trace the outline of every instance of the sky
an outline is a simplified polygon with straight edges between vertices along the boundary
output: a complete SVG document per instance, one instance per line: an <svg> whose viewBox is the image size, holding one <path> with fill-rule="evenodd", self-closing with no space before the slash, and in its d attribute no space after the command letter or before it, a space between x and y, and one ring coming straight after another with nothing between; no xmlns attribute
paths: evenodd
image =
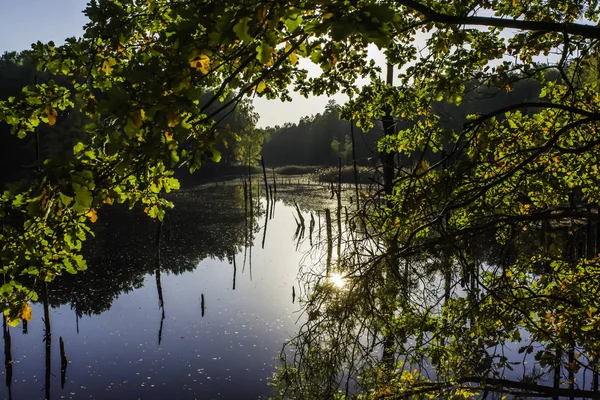
<svg viewBox="0 0 600 400"><path fill-rule="evenodd" d="M7 51L18 51L29 49L31 45L39 40L45 42L52 40L59 44L63 43L66 38L74 36L81 36L87 19L82 12L86 5L87 0L0 0L0 53Z"/></svg>
<svg viewBox="0 0 600 400"><path fill-rule="evenodd" d="M29 49L32 43L39 41L46 42L52 40L58 45L62 44L66 38L74 36L78 37L83 35L83 27L87 21L87 17L81 12L86 8L87 0L0 0L0 54L9 51L18 51ZM326 96L313 97L307 99L299 95L294 95L292 102L282 102L257 98L253 100L255 109L259 116L258 127L281 125L286 122L297 122L302 116L308 116L323 112L328 100ZM347 100L347 96L341 94L332 98L339 103L343 103Z"/></svg>

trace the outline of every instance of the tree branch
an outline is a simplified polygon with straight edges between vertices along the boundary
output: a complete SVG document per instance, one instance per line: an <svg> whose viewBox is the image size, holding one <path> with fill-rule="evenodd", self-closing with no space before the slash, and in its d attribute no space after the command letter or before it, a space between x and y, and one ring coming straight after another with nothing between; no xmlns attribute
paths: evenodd
<svg viewBox="0 0 600 400"><path fill-rule="evenodd" d="M545 102L524 102L522 103L514 104L501 108L472 120L465 123L464 128L467 129L475 125L478 125L487 120L493 117L504 114L508 112L524 108L547 108L558 109L572 113L577 114L596 119L600 116L600 113L592 112L575 107L561 104Z"/></svg>
<svg viewBox="0 0 600 400"><path fill-rule="evenodd" d="M453 25L465 25L490 26L504 28L510 28L528 31L537 31L563 33L581 36L585 38L593 38L600 39L600 29L594 25L587 25L571 23L566 23L539 21L528 21L513 19L504 19L492 17L466 16L449 15L440 13L414 0L398 0L399 4L423 14L425 18L435 22Z"/></svg>

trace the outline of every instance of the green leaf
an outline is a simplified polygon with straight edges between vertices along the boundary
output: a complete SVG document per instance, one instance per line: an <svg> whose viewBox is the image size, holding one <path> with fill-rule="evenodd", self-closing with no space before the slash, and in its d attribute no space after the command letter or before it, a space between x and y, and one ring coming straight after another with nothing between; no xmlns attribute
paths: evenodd
<svg viewBox="0 0 600 400"><path fill-rule="evenodd" d="M128 118L127 121L126 125L124 127L124 131L127 136L131 139L135 138L139 132L140 130L131 118Z"/></svg>
<svg viewBox="0 0 600 400"><path fill-rule="evenodd" d="M250 19L247 17L243 17L233 28L233 30L241 41L245 41L248 42L252 41L252 37L249 34L249 30L248 23Z"/></svg>
<svg viewBox="0 0 600 400"><path fill-rule="evenodd" d="M301 15L298 15L294 18L288 18L284 20L284 24L289 32L292 33L298 29L303 20Z"/></svg>
<svg viewBox="0 0 600 400"><path fill-rule="evenodd" d="M256 88L256 92L258 93L262 93L266 88L266 83L264 81L260 81L262 82L259 82Z"/></svg>
<svg viewBox="0 0 600 400"><path fill-rule="evenodd" d="M78 154L84 150L85 146L82 142L78 142L73 148L73 154L77 155Z"/></svg>
<svg viewBox="0 0 600 400"><path fill-rule="evenodd" d="M595 327L595 325L593 324L589 324L581 327L581 331L586 332L593 330Z"/></svg>
<svg viewBox="0 0 600 400"><path fill-rule="evenodd" d="M211 149L212 153L211 160L215 162L220 162L221 158L221 153L220 151L216 149Z"/></svg>
<svg viewBox="0 0 600 400"><path fill-rule="evenodd" d="M168 194L171 190L176 190L180 189L180 181L175 178L166 178L164 181L163 185L165 189L165 190Z"/></svg>
<svg viewBox="0 0 600 400"><path fill-rule="evenodd" d="M262 64L266 64L270 61L272 57L273 49L268 43L263 42L256 47L257 57L256 57Z"/></svg>
<svg viewBox="0 0 600 400"><path fill-rule="evenodd" d="M87 187L80 185L74 182L72 185L75 192L75 204L73 207L77 212L83 213L92 206L93 198L91 193Z"/></svg>
<svg viewBox="0 0 600 400"><path fill-rule="evenodd" d="M64 206L67 207L70 205L73 200L73 198L62 193L60 193L60 199Z"/></svg>
<svg viewBox="0 0 600 400"><path fill-rule="evenodd" d="M318 64L321 62L321 56L322 52L321 49L315 49L311 52L310 57L310 59L313 63Z"/></svg>

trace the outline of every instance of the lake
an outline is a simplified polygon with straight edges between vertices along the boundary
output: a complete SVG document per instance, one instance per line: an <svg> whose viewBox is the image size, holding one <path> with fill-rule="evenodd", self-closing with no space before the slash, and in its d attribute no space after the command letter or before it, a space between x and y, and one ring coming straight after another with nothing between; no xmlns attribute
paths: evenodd
<svg viewBox="0 0 600 400"><path fill-rule="evenodd" d="M33 304L33 320L16 328L3 327L4 379L0 399L265 399L273 395L269 381L284 357L287 365L276 378L279 399L322 399L340 393L355 394L373 387L384 358L387 335L381 327L396 319L399 335L406 326L417 332L398 339L392 361L397 368L391 373L401 377L407 373L435 380L439 366L420 347L438 351L453 348L476 366L486 361L491 365L482 367L489 379L499 384L489 398L498 399L517 388L529 393L565 398L575 394L594 399L593 362L582 348L573 347L573 355L560 356L564 364L556 369L540 362L542 357L553 357L551 344L539 342L522 326L504 330L502 323L482 332L480 342L466 346L470 338L433 340L420 315L437 317L446 296L459 304L470 295L487 296L485 290L473 289L475 279L463 279L459 265L442 274L444 252L431 251L400 260L407 281L389 275L382 258L388 242L369 231L368 225L353 217L350 197L337 213L337 200L325 186L297 183L279 187L275 202L236 181L209 185L169 195L175 205L162 224L145 216L141 210L115 206L103 210L94 226L95 236L85 244L89 269L76 275L63 275L48 285L50 340L45 341L44 305ZM480 272L499 276L500 260L490 238L482 237L466 248L478 262ZM455 329L460 333L477 324L477 318L461 313ZM533 240L523 242L522 255L526 258ZM417 319L401 321L413 312ZM574 393L569 392L569 379L573 380ZM569 367L576 359L583 367Z"/></svg>
<svg viewBox="0 0 600 400"><path fill-rule="evenodd" d="M332 201L320 186L307 186L280 194L274 208L254 192L252 211L245 200L243 186L230 184L182 192L170 197L176 206L161 225L138 210L131 211L115 207L104 210L95 226L96 237L86 242L88 270L76 275L59 277L49 287L51 341L44 343L43 305L33 304L33 319L25 326L4 329L5 359L13 357L2 372L6 382L0 390L2 399L41 399L47 396L53 399L89 398L96 399L260 399L269 396L268 379L273 373L284 342L294 334L303 320L298 303L301 287L297 282L299 266L314 257L314 251L307 256L313 237L295 238L297 211L292 201L297 201L308 221L310 209L323 209ZM64 349L68 362L63 378L61 372L60 337L64 342Z"/></svg>

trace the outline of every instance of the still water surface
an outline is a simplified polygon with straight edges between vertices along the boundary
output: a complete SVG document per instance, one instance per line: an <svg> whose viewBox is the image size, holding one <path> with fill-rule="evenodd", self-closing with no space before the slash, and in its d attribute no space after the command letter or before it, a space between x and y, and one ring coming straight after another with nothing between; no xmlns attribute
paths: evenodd
<svg viewBox="0 0 600 400"><path fill-rule="evenodd" d="M233 185L178 194L174 199L176 206L162 226L137 212L110 210L97 221L95 238L89 241L88 270L75 276L60 277L49 289L52 333L51 340L50 373L47 377L44 335L43 307L37 303L33 308L33 319L28 325L26 334L22 326L9 329L13 362L2 371L6 383L0 390L0 399L43 399L48 391L52 399L249 399L266 398L269 394L267 379L272 373L284 341L293 335L302 319L297 299L292 297L292 286L299 296L297 277L299 264L309 245L305 240L298 244L293 238L296 228L293 207L281 201L271 211L265 236L266 201L255 196L251 219L241 187ZM63 389L61 385L61 361L58 337L63 337L68 363ZM320 192L314 192L310 197L319 201ZM160 254L156 243L160 232ZM162 290L164 313L160 300Z"/></svg>

